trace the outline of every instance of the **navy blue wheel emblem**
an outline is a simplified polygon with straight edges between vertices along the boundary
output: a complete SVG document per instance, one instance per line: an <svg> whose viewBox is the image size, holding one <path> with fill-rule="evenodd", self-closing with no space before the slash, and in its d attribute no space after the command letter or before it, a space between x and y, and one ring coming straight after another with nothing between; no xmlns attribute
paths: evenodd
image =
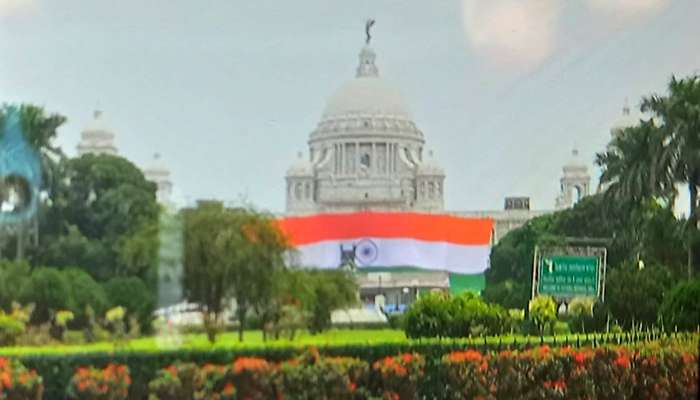
<svg viewBox="0 0 700 400"><path fill-rule="evenodd" d="M378 248L376 244L372 241L368 239L363 239L356 244L355 257L357 261L360 265L370 265L376 261L378 257Z"/></svg>

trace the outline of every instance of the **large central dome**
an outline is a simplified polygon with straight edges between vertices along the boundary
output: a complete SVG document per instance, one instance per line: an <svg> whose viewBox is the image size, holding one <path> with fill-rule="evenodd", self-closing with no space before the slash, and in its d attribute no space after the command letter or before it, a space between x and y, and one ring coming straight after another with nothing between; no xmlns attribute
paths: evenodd
<svg viewBox="0 0 700 400"><path fill-rule="evenodd" d="M329 100L323 113L323 119L344 117L357 115L368 116L383 116L411 120L411 114L401 93L378 76L360 76L344 84Z"/></svg>
<svg viewBox="0 0 700 400"><path fill-rule="evenodd" d="M364 46L359 55L359 63L355 78L341 86L329 99L317 127L311 134L310 138L311 142L342 136L352 135L364 137L371 135L402 137L422 143L423 136L414 123L408 106L400 91L381 78L375 63L376 53L368 46Z"/></svg>
<svg viewBox="0 0 700 400"><path fill-rule="evenodd" d="M302 158L287 171L287 210L292 213L325 212L339 212L365 210L398 211L412 210L429 211L442 211L445 172L433 159L424 159L424 137L413 121L408 107L400 91L380 78L375 61L376 55L368 44L370 38L368 33L367 45L361 49L355 78L341 86L330 98L316 127L311 133L308 141L309 155L307 159Z"/></svg>

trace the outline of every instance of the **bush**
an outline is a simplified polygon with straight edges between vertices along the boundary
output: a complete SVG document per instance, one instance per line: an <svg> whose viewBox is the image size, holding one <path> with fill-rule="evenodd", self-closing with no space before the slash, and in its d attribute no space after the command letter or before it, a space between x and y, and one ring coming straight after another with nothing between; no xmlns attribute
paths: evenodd
<svg viewBox="0 0 700 400"><path fill-rule="evenodd" d="M20 298L23 289L31 274L30 266L27 262L21 261L16 262L4 260L0 262L0 309L9 311L13 302Z"/></svg>
<svg viewBox="0 0 700 400"><path fill-rule="evenodd" d="M635 399L689 399L697 395L697 356L681 348L668 349L664 352L652 351L634 355L625 347L573 350L568 347L552 350L546 346L518 353L507 351L483 354L475 351L453 352L443 358L446 381L445 392L450 399L496 398L561 399L589 399L593 398L610 399L624 398Z"/></svg>
<svg viewBox="0 0 700 400"><path fill-rule="evenodd" d="M660 309L660 314L663 319L666 329L675 329L691 331L700 328L700 278L696 280L679 284L670 291L666 296Z"/></svg>
<svg viewBox="0 0 700 400"><path fill-rule="evenodd" d="M29 370L17 360L9 360L5 358L0 358L0 399L23 400L42 400L44 390L42 378L33 370Z"/></svg>
<svg viewBox="0 0 700 400"><path fill-rule="evenodd" d="M193 400L196 388L195 382L199 381L197 364L192 363L176 363L165 368L159 371L156 376L149 384L149 400Z"/></svg>
<svg viewBox="0 0 700 400"><path fill-rule="evenodd" d="M125 365L108 364L104 369L96 369L92 367L82 368L78 368L70 381L66 392L69 399L74 400L127 400L131 381L129 370Z"/></svg>
<svg viewBox="0 0 700 400"><path fill-rule="evenodd" d="M421 298L411 305L405 316L405 329L407 336L411 338L428 337L451 337L456 338L501 333L509 329L510 325L508 313L504 309L497 305L485 303L482 299L471 293L466 293L453 297L445 293L432 293Z"/></svg>
<svg viewBox="0 0 700 400"><path fill-rule="evenodd" d="M449 295L441 292L437 292L422 296L410 306L405 315L405 330L407 337L411 338L430 337L444 337L448 335L451 319L449 307Z"/></svg>
<svg viewBox="0 0 700 400"><path fill-rule="evenodd" d="M227 349L215 347L207 350L147 351L137 351L93 353L62 355L58 354L24 355L21 360L26 367L35 369L43 378L46 399L64 399L66 394L66 384L70 381L75 369L90 365L102 366L115 362L127 365L134 380L129 389L129 399L146 399L149 395L149 384L164 367L181 362L189 362L201 366L209 363L212 378L209 386L222 391L231 382L230 389L239 390L233 384L233 376L227 372L233 367L232 360L244 357L263 357L275 372L279 364L299 356L298 348L273 346L264 349L258 348L239 347ZM444 368L440 361L443 356L453 351L464 351L465 341L430 341L422 342L330 346L318 349L322 357L353 357L372 365L375 361L407 352L421 354L425 359L422 378L419 382L420 396L427 399L444 398L446 392ZM687 363L697 362L697 334L679 334L677 339L662 338L659 346L641 345L637 347L641 355L666 353L674 349L686 358L693 359ZM479 347L482 354L490 354L487 349L502 349L506 346L518 350L518 354L535 354L521 351L531 345L521 342L511 345L507 343L498 344L494 340L484 344L481 339L468 342ZM372 394L381 393L381 378L377 369L370 371L368 389ZM582 346L591 346L593 341L593 336L579 339ZM670 379L672 385L680 385L687 381L673 375ZM697 377L697 371L686 369L687 373ZM625 339L608 337L609 342ZM681 350L678 343L685 343L685 348ZM358 382L357 391L363 386ZM275 380L275 388L280 384ZM600 335L597 344L601 343Z"/></svg>
<svg viewBox="0 0 700 400"><path fill-rule="evenodd" d="M548 296L538 296L529 302L529 316L541 334L544 334L545 329L549 327L553 329L553 325L557 319L557 313L556 304L552 298Z"/></svg>
<svg viewBox="0 0 700 400"><path fill-rule="evenodd" d="M70 294L70 286L62 272L54 268L45 267L34 270L29 279L22 292L21 299L23 304L33 303L35 306L31 319L33 323L42 323L50 321L53 311L61 309L70 309L72 305Z"/></svg>
<svg viewBox="0 0 700 400"><path fill-rule="evenodd" d="M80 269L72 268L63 271L64 275L70 284L70 296L72 300L72 306L71 310L76 318L69 324L73 328L85 328L89 326L88 305L98 315L103 315L107 308L108 303L106 294L104 288L98 283L86 272Z"/></svg>
<svg viewBox="0 0 700 400"><path fill-rule="evenodd" d="M4 311L0 310L0 346L11 346L16 344L17 340L25 331L25 324L13 316L4 313Z"/></svg>
<svg viewBox="0 0 700 400"><path fill-rule="evenodd" d="M637 325L642 322L646 327L658 323L658 315L665 293L671 288L673 281L669 268L656 266L648 266L640 271L634 264L625 264L615 268L611 268L606 279L606 295L605 302L614 318L624 329L631 329L633 323Z"/></svg>
<svg viewBox="0 0 700 400"><path fill-rule="evenodd" d="M343 400L364 399L368 395L367 388L369 366L367 362L352 357L321 357L316 350L312 350L295 359L282 363L277 374L277 383L279 387L277 393L278 398L303 399L334 399Z"/></svg>
<svg viewBox="0 0 700 400"><path fill-rule="evenodd" d="M593 326L594 309L596 302L596 298L582 297L575 297L569 302L567 310L567 315L570 319L570 325L575 332L586 332L586 325L590 331Z"/></svg>
<svg viewBox="0 0 700 400"><path fill-rule="evenodd" d="M405 353L400 355L391 357L386 357L378 361L373 364L373 370L379 374L379 389L381 397L390 400L417 400L419 392L420 382L424 374L425 360L423 356L415 353Z"/></svg>
<svg viewBox="0 0 700 400"><path fill-rule="evenodd" d="M119 277L109 280L104 286L110 307L112 308L120 306L125 308L128 314L137 318L141 328L147 331L151 328L152 314L154 307L154 296L152 292L141 279L134 277Z"/></svg>

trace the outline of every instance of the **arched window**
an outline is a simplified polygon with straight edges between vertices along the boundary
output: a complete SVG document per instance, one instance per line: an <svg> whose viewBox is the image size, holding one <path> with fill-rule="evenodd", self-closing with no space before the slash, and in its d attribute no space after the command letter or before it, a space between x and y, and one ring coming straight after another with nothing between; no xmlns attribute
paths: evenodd
<svg viewBox="0 0 700 400"><path fill-rule="evenodd" d="M294 191L294 195L296 200L300 200L302 195L302 184L300 183L296 183L295 186Z"/></svg>
<svg viewBox="0 0 700 400"><path fill-rule="evenodd" d="M429 182L428 185L428 195L431 199L435 197L435 185L433 182Z"/></svg>
<svg viewBox="0 0 700 400"><path fill-rule="evenodd" d="M311 195L311 187L310 183L306 183L305 185L304 198L306 199L310 199Z"/></svg>
<svg viewBox="0 0 700 400"><path fill-rule="evenodd" d="M360 160L361 165L368 169L370 168L371 164L371 159L369 154L367 153L363 153Z"/></svg>
<svg viewBox="0 0 700 400"><path fill-rule="evenodd" d="M580 201L583 196L583 192L582 188L578 185L574 185L571 189L571 193L572 205L576 204Z"/></svg>

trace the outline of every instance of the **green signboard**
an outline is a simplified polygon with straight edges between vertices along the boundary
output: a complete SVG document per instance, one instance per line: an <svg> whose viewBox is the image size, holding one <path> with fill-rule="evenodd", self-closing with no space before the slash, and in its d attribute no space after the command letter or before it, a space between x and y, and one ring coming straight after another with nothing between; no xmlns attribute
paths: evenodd
<svg viewBox="0 0 700 400"><path fill-rule="evenodd" d="M579 296L598 297L599 267L599 258L592 256L543 256L540 258L539 269L538 290L539 294L551 296L557 298L570 298Z"/></svg>

